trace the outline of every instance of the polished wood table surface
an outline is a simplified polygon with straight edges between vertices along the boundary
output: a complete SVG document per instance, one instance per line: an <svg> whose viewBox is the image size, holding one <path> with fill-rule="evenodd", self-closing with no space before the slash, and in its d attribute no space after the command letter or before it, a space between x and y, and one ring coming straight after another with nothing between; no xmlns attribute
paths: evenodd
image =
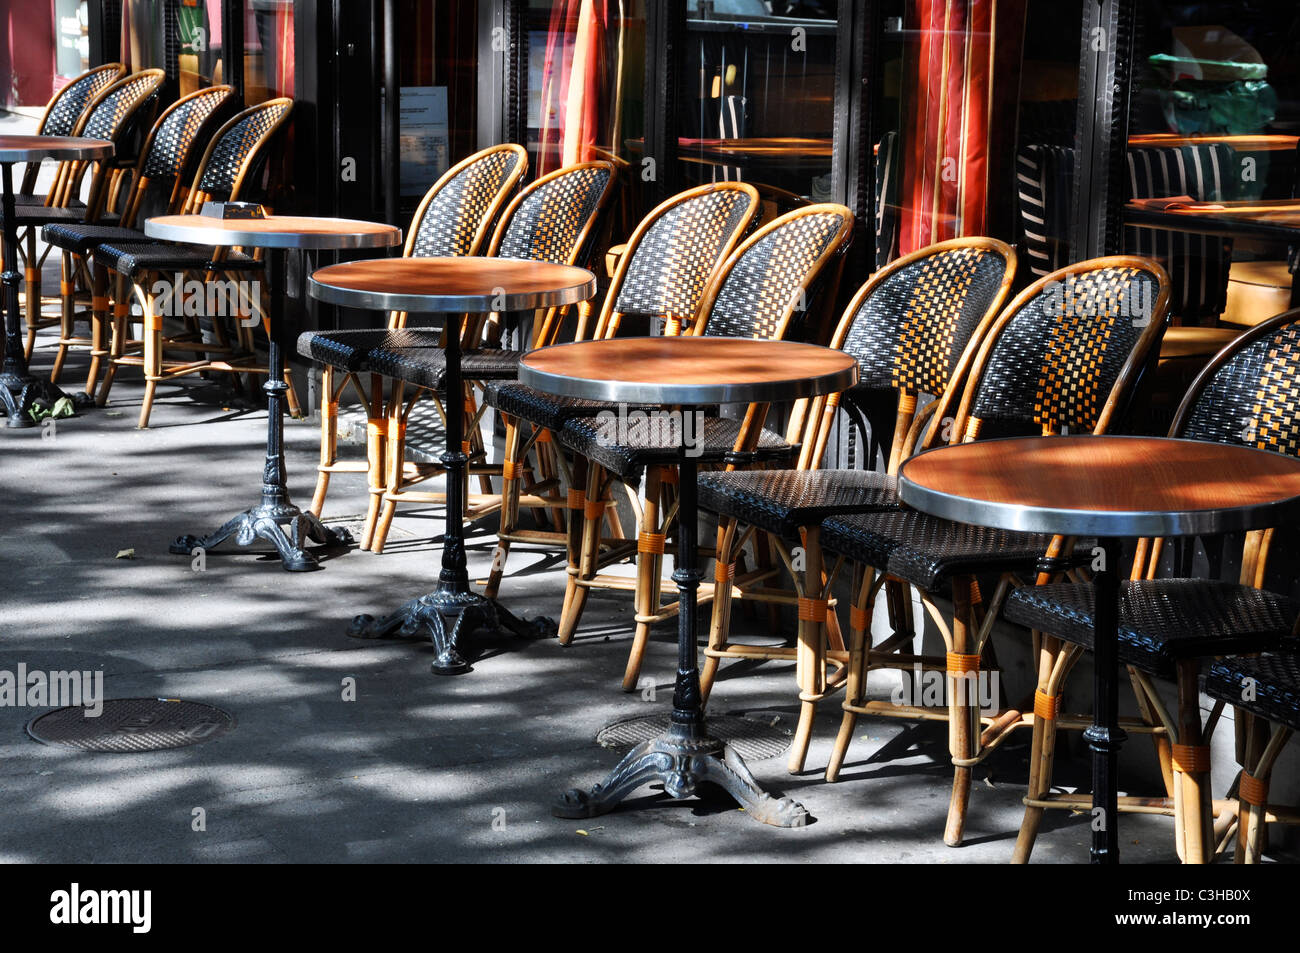
<svg viewBox="0 0 1300 953"><path fill-rule="evenodd" d="M329 250L390 247L401 242L401 230L391 225L359 220L318 217L271 215L261 218L220 218L199 214L155 216L146 221L145 234L152 238L218 247L235 246Z"/></svg>
<svg viewBox="0 0 1300 953"><path fill-rule="evenodd" d="M283 413L288 386L284 379L283 340L280 300L284 287L285 254L289 250L330 250L391 247L402 243L402 231L392 226L360 220L271 215L261 219L226 219L195 214L149 218L143 228L148 237L212 247L267 248L267 260L263 277L268 308L268 375L263 388L267 396L267 443L262 482L261 503L236 515L213 532L201 537L190 533L177 538L168 548L172 554L190 555L196 550L207 551L234 535L237 545L248 545L261 538L275 546L285 571L308 571L318 568L317 558L306 549L307 538L326 545L342 545L350 540L347 533L326 528L313 513L300 510L289 498L283 446ZM254 292L247 297L258 301L261 292Z"/></svg>
<svg viewBox="0 0 1300 953"><path fill-rule="evenodd" d="M524 358L519 378L528 385L553 393L596 400L696 405L792 400L844 389L843 381L856 371L856 361L846 354L818 346L793 342L684 335L623 338L555 345L533 351Z"/></svg>
<svg viewBox="0 0 1300 953"><path fill-rule="evenodd" d="M309 294L322 301L356 308L417 313L472 314L490 312L515 312L573 304L590 298L596 291L596 277L586 269L534 261L473 257L426 258L407 257L337 264L315 271L309 281ZM517 618L496 600L470 590L464 541L464 498L468 458L463 449L464 419L460 412L445 413L445 449L439 460L445 469L446 501L441 565L437 590L408 601L384 617L356 616L349 633L367 638L424 632L438 651L431 668L436 674L453 675L468 671L469 665L457 649L461 636L475 628L504 629L525 636L554 635L555 623L546 617ZM450 408L460 406L458 395L463 391L460 334L448 334L443 352L446 368L443 389Z"/></svg>
<svg viewBox="0 0 1300 953"><path fill-rule="evenodd" d="M1092 861L1118 863L1117 756L1125 736L1118 726L1118 658L1119 570L1122 538L1213 534L1261 529L1300 519L1300 459L1249 447L1169 438L1076 435L998 439L938 448L915 456L901 465L898 483L901 500L918 510L947 519L996 528L1072 536L1098 536L1103 568L1094 574L1094 721L1084 734L1093 753L1093 812L1108 821L1093 826Z"/></svg>
<svg viewBox="0 0 1300 953"><path fill-rule="evenodd" d="M857 382L858 362L842 352L812 345L766 340L683 336L615 339L549 346L528 353L520 364L520 382L550 393L608 401L666 405L691 414L693 405L791 400L842 391ZM609 811L640 785L658 781L672 798L688 797L705 781L724 788L754 819L779 827L804 826L808 811L792 798L775 798L762 791L737 752L708 735L699 693L697 593L703 575L698 564L697 517L697 462L687 445L683 426L677 434L678 501L677 532L678 550L673 578L678 587L678 667L668 732L633 748L606 779L589 790L572 789L551 808L556 817L592 817Z"/></svg>
<svg viewBox="0 0 1300 953"><path fill-rule="evenodd" d="M3 363L0 367L0 405L5 415L7 428L33 427L36 422L28 412L35 400L51 405L66 395L48 380L32 373L28 366L21 334L19 306L19 286L23 278L18 269L18 243L12 165L17 162L37 162L47 159L70 160L91 160L109 157L114 153L114 145L106 140L75 137L60 137L33 135L0 135L0 173L2 196L0 208L0 236L5 269L2 275L5 343Z"/></svg>
<svg viewBox="0 0 1300 953"><path fill-rule="evenodd" d="M317 270L310 279L312 296L330 303L368 309L434 313L470 313L516 311L563 306L586 300L596 292L596 278L590 271L578 267L533 261L476 257L402 258L342 263Z"/></svg>

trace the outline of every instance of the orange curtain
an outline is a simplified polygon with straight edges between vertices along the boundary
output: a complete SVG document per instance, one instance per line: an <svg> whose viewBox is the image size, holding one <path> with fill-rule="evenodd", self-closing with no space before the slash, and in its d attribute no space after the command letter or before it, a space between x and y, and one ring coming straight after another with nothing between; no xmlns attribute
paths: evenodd
<svg viewBox="0 0 1300 953"><path fill-rule="evenodd" d="M905 55L899 246L900 255L948 238L989 233L989 205L1004 193L998 181L1008 167L1008 157L1001 155L1007 127L1013 130L1024 22L1024 0L912 0L908 10L909 29L915 37Z"/></svg>
<svg viewBox="0 0 1300 953"><path fill-rule="evenodd" d="M603 78L606 74L606 36L610 26L608 0L555 0L549 25L542 81L542 113L537 175L586 159L586 146L599 144L602 138L600 128L603 86Z"/></svg>

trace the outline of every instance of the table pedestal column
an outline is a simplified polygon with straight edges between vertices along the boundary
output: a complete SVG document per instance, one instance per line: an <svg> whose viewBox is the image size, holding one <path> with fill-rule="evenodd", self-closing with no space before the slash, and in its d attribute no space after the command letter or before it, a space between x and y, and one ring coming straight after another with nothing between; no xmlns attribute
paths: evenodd
<svg viewBox="0 0 1300 953"><path fill-rule="evenodd" d="M270 310L268 357L268 378L263 387L268 407L267 440L261 503L237 515L206 536L182 535L169 545L169 553L189 556L195 549L210 550L234 535L237 545L246 546L260 539L270 542L280 555L284 569L291 571L309 571L319 568L316 557L305 549L307 539L329 546L346 546L352 539L345 530L326 528L314 514L301 510L292 503L287 489L283 442L283 418L288 387L284 378L281 316L277 296L284 292L284 250L269 248L267 258L267 303Z"/></svg>
<svg viewBox="0 0 1300 953"><path fill-rule="evenodd" d="M1119 574L1122 549L1118 539L1104 537L1098 541L1102 550L1103 569L1094 575L1094 701L1093 724L1084 731L1083 736L1092 752L1093 793L1091 862L1095 864L1115 864L1119 863L1117 767L1118 755L1127 734L1118 726L1118 684L1120 669L1118 657Z"/></svg>
<svg viewBox="0 0 1300 953"><path fill-rule="evenodd" d="M431 593L405 603L392 613L378 619L365 614L354 617L348 634L359 638L377 638L395 635L413 637L426 636L434 643L437 653L431 669L435 674L452 675L467 673L471 668L458 649L462 635L477 629L506 630L525 638L553 638L557 632L556 622L542 615L527 621L515 616L499 602L470 590L463 527L466 474L468 457L464 450L464 404L458 316L446 315L446 448L439 458L445 470L446 492L445 528L438 588Z"/></svg>
<svg viewBox="0 0 1300 953"><path fill-rule="evenodd" d="M679 593L678 667L668 732L633 748L606 779L588 792L576 788L565 793L551 810L557 818L588 818L608 812L640 785L658 781L673 799L694 795L701 784L712 784L726 791L756 820L779 827L802 827L807 823L807 810L792 798L773 798L761 789L737 751L708 735L701 701L697 640L697 592L703 574L698 566L696 462L681 439L678 449L679 483L677 566L673 574Z"/></svg>
<svg viewBox="0 0 1300 953"><path fill-rule="evenodd" d="M12 163L0 163L0 179L2 183L3 253L5 269L0 279L3 285L4 329L5 342L3 365L0 369L0 399L8 428L30 427L37 423L27 412L35 399L48 404L67 396L61 389L31 373L26 361L21 322L19 287L22 277L18 269L19 251L15 221L16 216L12 177ZM85 406L91 399L85 395L77 395L73 400L78 407Z"/></svg>

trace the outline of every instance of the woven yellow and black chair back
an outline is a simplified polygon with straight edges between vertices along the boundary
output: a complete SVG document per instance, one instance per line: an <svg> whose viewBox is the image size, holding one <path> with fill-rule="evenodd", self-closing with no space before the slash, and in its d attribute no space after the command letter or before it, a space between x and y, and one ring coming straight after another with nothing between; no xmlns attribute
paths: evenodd
<svg viewBox="0 0 1300 953"><path fill-rule="evenodd" d="M577 264L584 260L585 246L600 212L612 191L615 180L613 163L605 161L591 161L563 168L540 178L525 189L506 208L489 249L489 255L504 258L542 261L558 264Z"/></svg>
<svg viewBox="0 0 1300 953"><path fill-rule="evenodd" d="M74 129L75 136L112 141L116 151L112 158L93 164L102 171L110 165L119 165L117 155L132 136L133 122L139 119L150 120L166 75L161 69L149 69L125 77L102 90ZM51 195L51 204L65 205L75 198L82 176L93 163L79 162L63 181L57 185ZM97 175L87 205L92 211L96 209L105 183L103 175Z"/></svg>
<svg viewBox="0 0 1300 953"><path fill-rule="evenodd" d="M760 204L757 191L746 183L714 183L682 192L659 205L644 218L633 233L614 276L596 331L597 338L616 334L623 316L631 315L663 320L665 333L677 333L697 316L715 269L727 258L758 212Z"/></svg>
<svg viewBox="0 0 1300 953"><path fill-rule="evenodd" d="M1300 457L1300 308L1274 317L1242 334L1211 360L1189 389L1175 417L1170 436L1249 446Z"/></svg>
<svg viewBox="0 0 1300 953"><path fill-rule="evenodd" d="M415 214L404 253L408 257L441 257L475 255L479 253L503 204L526 173L528 165L527 154L520 145L502 144L480 151L454 166L438 180L425 196Z"/></svg>
<svg viewBox="0 0 1300 953"><path fill-rule="evenodd" d="M1061 433L1105 433L1127 401L1134 383L1163 333L1168 313L1169 277L1161 266L1150 259L1117 255L1078 263L1045 276L1023 291L995 321L979 350L955 422L953 438L967 440L979 437L984 424L992 422L1012 432Z"/></svg>
<svg viewBox="0 0 1300 953"><path fill-rule="evenodd" d="M1015 253L1006 243L988 237L957 238L922 248L883 267L864 284L847 307L830 344L858 360L860 383L840 397L840 404L857 426L872 429L868 416L882 392L898 395L894 447L888 466L896 469L918 406L918 395L925 394L939 400L934 418L942 422L960 396L960 390L978 345L1008 296L1016 269ZM929 431L931 437L943 433L942 425Z"/></svg>
<svg viewBox="0 0 1300 953"><path fill-rule="evenodd" d="M266 155L266 145L288 119L294 100L282 97L258 104L239 113L228 121L217 131L200 161L194 187L187 202L186 211L197 212L203 202L211 200L235 200L247 183L255 179L255 174Z"/></svg>
<svg viewBox="0 0 1300 953"><path fill-rule="evenodd" d="M54 94L48 104L37 129L37 134L51 136L71 136L85 114L90 103L104 90L126 74L126 67L120 63L112 63L89 70L76 77ZM25 194L32 194L39 169L39 162L27 165L20 191Z"/></svg>
<svg viewBox="0 0 1300 953"><path fill-rule="evenodd" d="M761 338L783 337L792 321L807 314L815 297L815 284L847 249L852 235L852 212L846 207L834 204L819 204L802 208L778 217L745 240L719 269L701 307L702 320L693 324L692 333L710 336Z"/></svg>

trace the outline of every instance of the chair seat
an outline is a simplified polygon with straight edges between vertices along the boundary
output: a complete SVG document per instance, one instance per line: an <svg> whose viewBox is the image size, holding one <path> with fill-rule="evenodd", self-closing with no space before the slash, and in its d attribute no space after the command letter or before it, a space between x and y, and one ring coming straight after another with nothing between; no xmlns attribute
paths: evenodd
<svg viewBox="0 0 1300 953"><path fill-rule="evenodd" d="M46 194L19 193L14 196L15 206L19 208L37 206L44 206L47 198ZM85 206L84 202L79 199L72 199L68 207L81 210L84 214Z"/></svg>
<svg viewBox="0 0 1300 953"><path fill-rule="evenodd" d="M1210 696L1243 708L1274 722L1300 731L1300 656L1289 651L1275 654L1247 657L1231 656L1213 661L1204 679L1204 689Z"/></svg>
<svg viewBox="0 0 1300 953"><path fill-rule="evenodd" d="M1300 603L1274 593L1227 582L1193 579L1163 579L1123 582L1120 589L1119 659L1157 676L1172 678L1176 661L1208 656L1271 651L1289 637L1300 611ZM1094 641L1094 585L1066 583L1016 589L1007 600L1003 614L1012 621L1091 649Z"/></svg>
<svg viewBox="0 0 1300 953"><path fill-rule="evenodd" d="M367 360L371 351L382 345L390 348L433 348L439 346L443 336L440 329L412 328L408 329L369 329L304 332L298 337L297 348L299 355L350 372L368 369Z"/></svg>
<svg viewBox="0 0 1300 953"><path fill-rule="evenodd" d="M252 270L261 268L263 263L243 253L230 253L221 262L213 262L211 250L197 246L188 246L157 242L110 242L97 245L93 254L96 263L117 272L130 280L151 272Z"/></svg>
<svg viewBox="0 0 1300 953"><path fill-rule="evenodd" d="M587 399L562 396L543 392L517 382L495 382L487 386L484 401L504 415L522 419L543 428L558 431L568 420L595 415L603 410L614 410L617 405Z"/></svg>
<svg viewBox="0 0 1300 953"><path fill-rule="evenodd" d="M444 389L447 366L445 351L439 347L421 347L387 343L371 348L365 366L373 372L419 386L440 390ZM493 380L512 379L517 376L519 364L526 352L489 348L473 348L462 351L460 366L463 380Z"/></svg>
<svg viewBox="0 0 1300 953"><path fill-rule="evenodd" d="M1042 561L1052 536L1000 530L951 522L909 509L832 517L823 522L821 540L823 548L883 570L926 591L937 591L955 575L974 575L989 572L1060 570L1069 567L1066 561L1049 566Z"/></svg>
<svg viewBox="0 0 1300 953"><path fill-rule="evenodd" d="M652 411L644 417L634 416L634 410L627 410L626 426L620 426L618 415L612 411L607 415L569 419L558 432L558 441L566 448L587 457L628 483L635 483L646 465L667 465L676 463L682 428L670 424L667 417L655 417ZM687 437L691 440L692 456L700 464L714 464L727 462L740 435L743 421L705 415L702 428L696 433L693 422ZM764 428L760 434L756 450L751 459L755 462L789 461L796 450L779 435Z"/></svg>
<svg viewBox="0 0 1300 953"><path fill-rule="evenodd" d="M47 224L42 231L42 237L45 242L61 249L85 256L96 246L104 242L136 242L143 243L149 241L142 231L118 225L106 224L78 223Z"/></svg>
<svg viewBox="0 0 1300 953"><path fill-rule="evenodd" d="M69 222L73 223L84 221L87 214L85 208L61 207L48 207L41 205L15 206L15 223L17 227L37 226L52 222Z"/></svg>
<svg viewBox="0 0 1300 953"><path fill-rule="evenodd" d="M821 524L827 517L901 508L895 477L873 471L831 470L754 470L704 473L699 477L699 504L703 509L736 519L771 533L792 538L803 527Z"/></svg>

